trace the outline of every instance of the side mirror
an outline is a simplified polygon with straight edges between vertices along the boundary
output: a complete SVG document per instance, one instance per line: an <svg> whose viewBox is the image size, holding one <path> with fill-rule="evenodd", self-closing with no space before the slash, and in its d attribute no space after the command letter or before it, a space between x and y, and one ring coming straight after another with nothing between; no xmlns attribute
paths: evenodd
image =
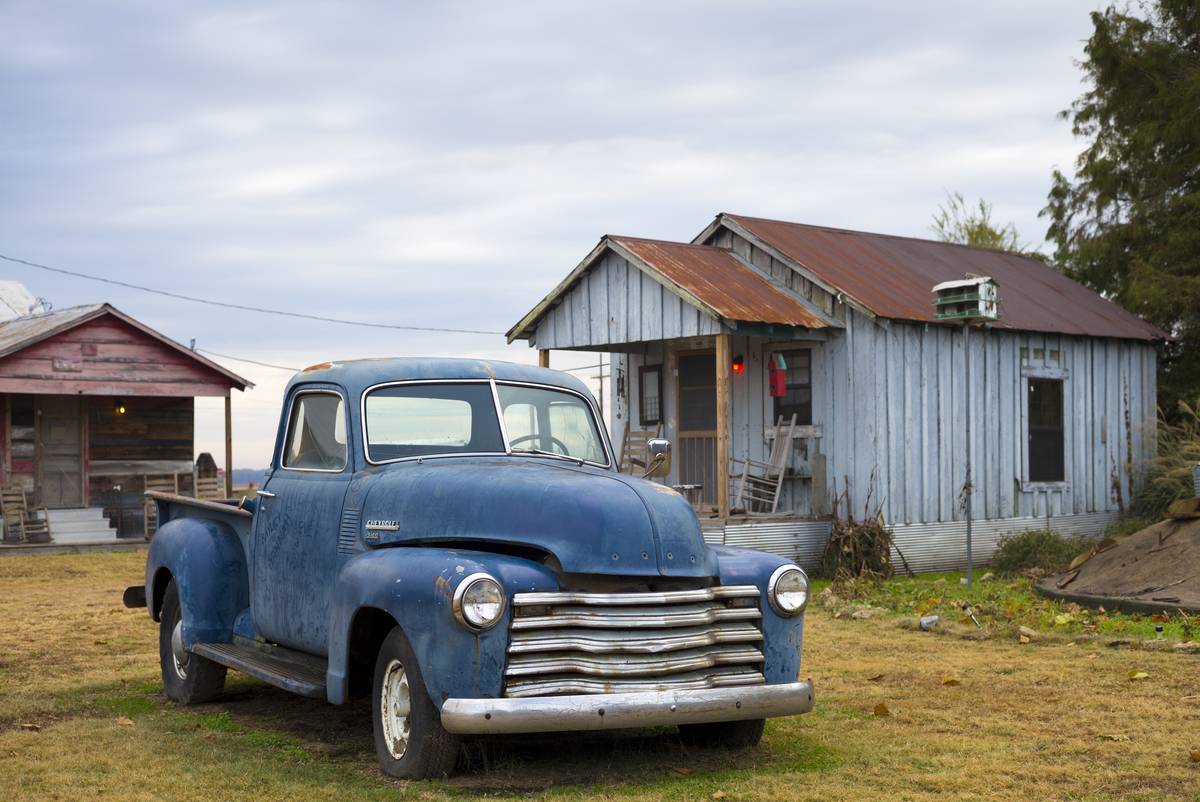
<svg viewBox="0 0 1200 802"><path fill-rule="evenodd" d="M647 443L648 464L642 478L659 477L669 475L671 467L671 441L661 438L652 438Z"/></svg>

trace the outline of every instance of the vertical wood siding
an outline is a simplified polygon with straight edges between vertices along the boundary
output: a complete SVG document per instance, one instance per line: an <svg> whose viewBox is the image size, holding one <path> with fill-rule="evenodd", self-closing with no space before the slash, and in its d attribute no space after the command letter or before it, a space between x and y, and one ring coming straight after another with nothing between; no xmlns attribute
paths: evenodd
<svg viewBox="0 0 1200 802"><path fill-rule="evenodd" d="M588 273L538 324L533 340L538 348L582 348L686 337L710 336L720 332L720 325L716 318L692 306L618 255L609 252Z"/></svg>

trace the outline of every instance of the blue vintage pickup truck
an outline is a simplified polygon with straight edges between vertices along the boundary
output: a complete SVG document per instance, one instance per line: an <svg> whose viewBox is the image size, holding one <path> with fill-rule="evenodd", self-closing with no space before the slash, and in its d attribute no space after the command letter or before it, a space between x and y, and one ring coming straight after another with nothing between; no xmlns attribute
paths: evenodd
<svg viewBox="0 0 1200 802"><path fill-rule="evenodd" d="M126 590L125 604L146 607L158 626L165 694L180 704L208 701L220 694L229 667L293 692L340 704L363 694L371 698L377 756L385 774L409 778L444 776L454 769L461 736L674 725L690 744L745 746L759 742L765 717L804 714L814 704L811 682L798 680L808 580L799 567L768 553L706 544L692 507L670 487L616 472L613 452L587 387L566 373L522 365L461 359L382 359L320 364L295 375L286 389L271 472L256 500L223 503L155 493L160 525L148 552L145 585ZM670 443L656 440L650 473L665 473Z"/></svg>

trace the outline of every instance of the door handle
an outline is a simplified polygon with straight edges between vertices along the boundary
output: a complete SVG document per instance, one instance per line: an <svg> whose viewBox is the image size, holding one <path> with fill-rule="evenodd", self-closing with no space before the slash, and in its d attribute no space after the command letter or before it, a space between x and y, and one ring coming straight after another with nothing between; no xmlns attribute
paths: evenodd
<svg viewBox="0 0 1200 802"><path fill-rule="evenodd" d="M275 498L276 494L268 491L262 490L257 491L257 496L267 498Z"/></svg>

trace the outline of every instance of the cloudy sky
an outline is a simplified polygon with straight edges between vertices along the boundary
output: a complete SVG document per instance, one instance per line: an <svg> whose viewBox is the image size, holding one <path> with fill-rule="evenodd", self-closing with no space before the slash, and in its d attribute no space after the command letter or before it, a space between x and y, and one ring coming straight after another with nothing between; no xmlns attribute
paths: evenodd
<svg viewBox="0 0 1200 802"><path fill-rule="evenodd" d="M721 211L923 237L947 189L993 201L999 221L1013 221L1026 241L1040 246L1046 225L1039 219L1053 166L1069 168L1079 147L1058 115L1082 90L1077 66L1095 2L835 2L427 3L61 3L0 1L0 253L187 294L337 317L420 326L506 330L608 233L688 240ZM0 262L0 278L18 279L59 308L106 300L177 340L212 351L287 366L368 355L473 355L534 362L534 352L496 336L416 334L295 321L210 308ZM268 462L286 372L221 359L259 386L235 399L235 465L255 468ZM200 402L197 417L198 448L220 454L220 403ZM555 366L586 365L586 354L556 354Z"/></svg>

